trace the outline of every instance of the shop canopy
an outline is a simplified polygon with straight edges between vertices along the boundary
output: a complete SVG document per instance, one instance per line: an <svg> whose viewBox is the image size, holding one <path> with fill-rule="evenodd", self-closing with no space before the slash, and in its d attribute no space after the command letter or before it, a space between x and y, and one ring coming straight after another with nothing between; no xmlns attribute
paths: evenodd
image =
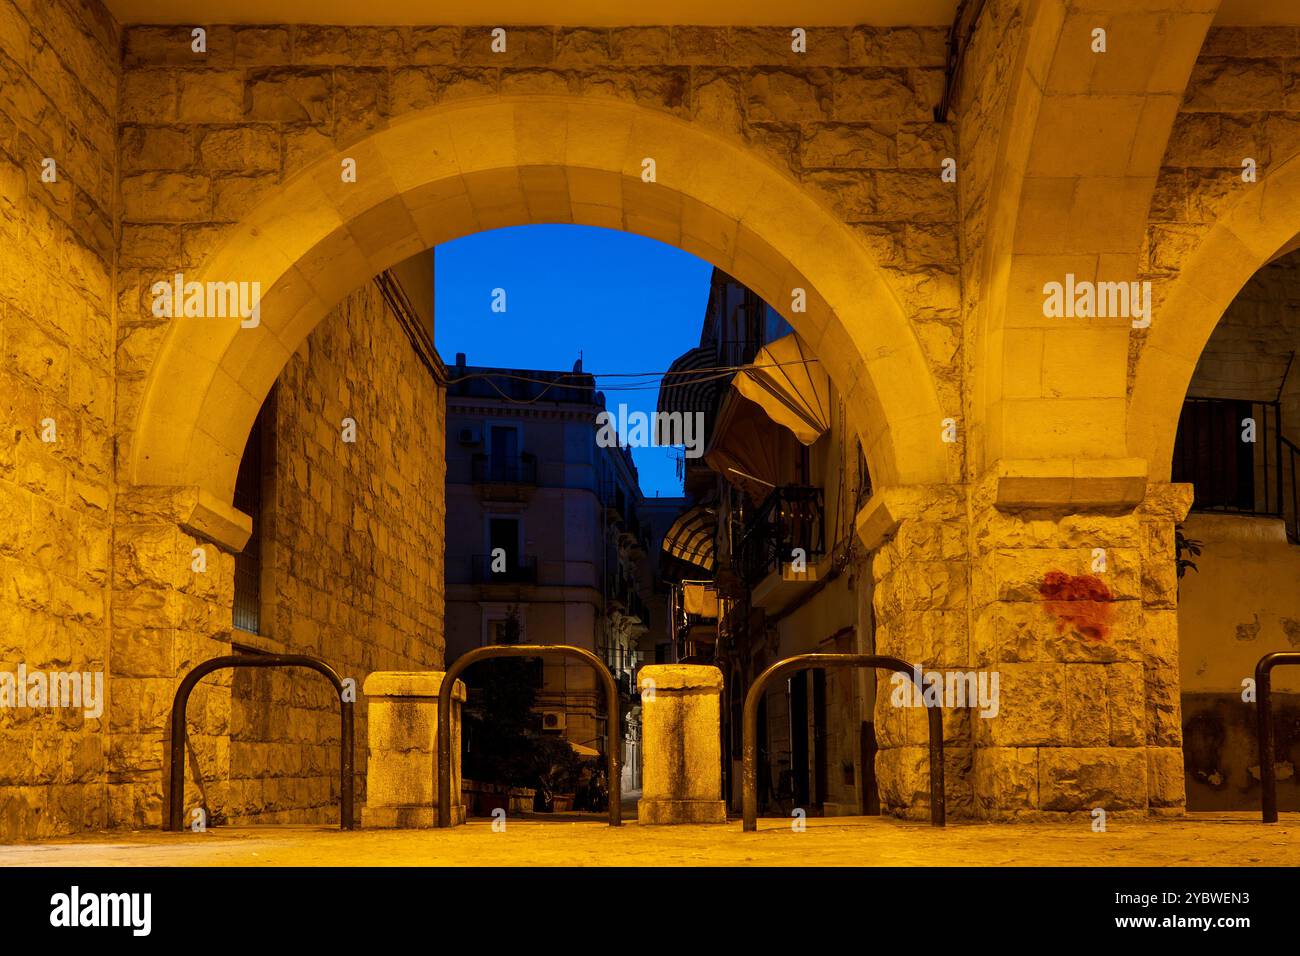
<svg viewBox="0 0 1300 956"><path fill-rule="evenodd" d="M830 385L828 377L817 359L794 332L770 343L759 351L752 363L735 376L732 385L742 395L759 406L772 421L788 429L806 446L814 444L830 427Z"/></svg>
<svg viewBox="0 0 1300 956"><path fill-rule="evenodd" d="M761 501L786 478L793 449L798 447L792 435L787 431L776 426L759 405L745 398L735 389L730 389L722 404L717 424L704 460L728 481L743 490L754 501Z"/></svg>
<svg viewBox="0 0 1300 956"><path fill-rule="evenodd" d="M663 550L674 557L712 572L715 565L714 547L717 530L716 513L710 506L698 505L683 513L675 520L663 539Z"/></svg>
<svg viewBox="0 0 1300 956"><path fill-rule="evenodd" d="M711 345L694 348L678 357L663 376L660 387L657 410L660 414L676 413L684 416L698 414L711 415L715 409L719 392L727 386L726 373L717 372L719 361L717 348Z"/></svg>

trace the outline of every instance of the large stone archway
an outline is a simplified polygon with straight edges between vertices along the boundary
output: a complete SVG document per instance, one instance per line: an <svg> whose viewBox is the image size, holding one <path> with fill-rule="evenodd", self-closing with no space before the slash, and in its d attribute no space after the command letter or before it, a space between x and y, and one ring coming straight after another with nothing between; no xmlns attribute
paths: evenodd
<svg viewBox="0 0 1300 956"><path fill-rule="evenodd" d="M1183 262L1180 271L1166 289L1158 312L1166 320L1153 322L1138 358L1129 402L1128 439L1130 447L1149 461L1153 479L1168 481L1180 411L1200 355L1224 312L1253 275L1286 248L1300 231L1300 154L1280 163L1255 185L1243 187L1240 197L1208 231Z"/></svg>
<svg viewBox="0 0 1300 956"><path fill-rule="evenodd" d="M938 483L945 480L945 459L934 436L943 416L925 359L898 299L852 232L794 182L742 147L679 119L633 105L538 95L474 100L417 114L314 163L259 205L188 280L259 282L263 293L260 325L243 329L237 320L173 320L150 373L130 444L130 479L137 485L193 488L218 513L230 501L243 444L262 400L292 352L335 303L371 276L418 251L466 234L509 225L568 222L629 230L680 247L724 269L776 304L821 358L857 422L874 476L881 485ZM215 540L226 527L239 547L238 514L206 525ZM792 289L807 290L807 312L790 312ZM341 165L347 159L356 160L356 183L342 181ZM645 159L654 159L655 182L642 180Z"/></svg>
<svg viewBox="0 0 1300 956"><path fill-rule="evenodd" d="M1069 322L1043 315L1043 286L1073 273L1079 280L1129 282L1138 278L1147 217L1165 149L1189 77L1217 7L1217 0L1162 9L1135 3L1131 9L1099 9L1052 0L1026 4L1024 19L1007 25L1007 39L1014 42L1016 84L1003 95L1004 118L997 141L997 163L988 171L987 231L971 268L972 335L970 401L974 445L969 464L974 477L1002 461L1053 460L1067 477L1069 459L1114 459L1118 473L1142 476L1144 465L1125 443L1125 365L1130 327L1128 317ZM1105 51L1095 49L1097 29L1104 32Z"/></svg>

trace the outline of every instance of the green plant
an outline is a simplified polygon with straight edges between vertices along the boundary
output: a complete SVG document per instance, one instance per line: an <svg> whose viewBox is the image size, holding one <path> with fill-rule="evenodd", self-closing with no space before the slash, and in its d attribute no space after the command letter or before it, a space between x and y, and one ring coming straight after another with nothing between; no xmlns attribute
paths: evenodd
<svg viewBox="0 0 1300 956"><path fill-rule="evenodd" d="M535 769L537 784L544 803L549 806L556 794L574 794L583 766L583 759L576 754L566 739L559 736L544 736L535 742Z"/></svg>
<svg viewBox="0 0 1300 956"><path fill-rule="evenodd" d="M537 770L536 746L540 733L534 711L540 663L537 659L507 658L482 662L467 672L466 681L470 688L469 698L462 713L464 727L463 774L472 779L515 787L535 786ZM502 644L519 643L520 627L517 607L512 607L502 626L501 639Z"/></svg>
<svg viewBox="0 0 1300 956"><path fill-rule="evenodd" d="M1176 563L1177 577L1181 579L1189 568L1193 571L1198 571L1198 566L1191 560L1182 556L1186 553L1194 557L1201 556L1203 543L1199 540L1186 538L1181 524L1176 524L1175 529Z"/></svg>

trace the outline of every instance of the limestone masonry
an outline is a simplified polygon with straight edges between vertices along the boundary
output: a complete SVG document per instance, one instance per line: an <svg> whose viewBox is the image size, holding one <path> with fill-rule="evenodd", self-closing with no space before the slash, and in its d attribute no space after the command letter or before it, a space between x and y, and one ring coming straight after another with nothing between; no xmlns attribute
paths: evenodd
<svg viewBox="0 0 1300 956"><path fill-rule="evenodd" d="M1097 14L1065 0L988 0L949 90L947 28L811 27L801 54L781 27L510 27L505 53L492 53L490 27L206 25L206 53L193 52L190 26L121 26L99 0L0 0L0 671L103 672L107 699L101 716L55 708L0 710L0 842L162 822L166 720L178 679L201 660L233 651L315 653L357 683L359 743L368 738L362 685L368 673L442 668L445 390L421 360L377 276L440 242L500 226L559 221L626 229L681 247L730 273L782 312L829 372L869 463L874 492L856 520L873 584L877 650L929 667L1000 672L999 715L946 710L948 814L997 820L1085 819L1091 810L1177 816L1185 807L1175 529L1192 504L1192 487L1169 480L1178 417L1203 348L1240 289L1300 232L1300 34L1295 27L1214 26L1217 0L1134 1ZM225 672L197 689L189 706L188 798L227 822L334 822L337 811L337 703L314 674ZM261 638L232 629L236 566L253 526L235 502L244 445L269 394L275 493L261 504ZM929 814L925 710L890 707L883 673L876 713L879 794L885 811L924 820ZM155 316L150 287L180 273L197 281L260 283L260 322ZM1043 287L1068 275L1091 282L1151 283L1151 322L1045 315ZM714 801L671 782L657 797ZM1097 25L1109 35L1105 54L1090 48Z"/></svg>

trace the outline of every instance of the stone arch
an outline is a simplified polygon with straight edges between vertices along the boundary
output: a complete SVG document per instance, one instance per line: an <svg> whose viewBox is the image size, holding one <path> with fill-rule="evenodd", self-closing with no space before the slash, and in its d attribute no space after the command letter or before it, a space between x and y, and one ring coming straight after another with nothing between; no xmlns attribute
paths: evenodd
<svg viewBox="0 0 1300 956"><path fill-rule="evenodd" d="M1016 50L1013 88L1007 93L990 188L985 237L977 270L979 296L974 303L971 396L974 442L972 469L977 475L1000 459L1122 459L1139 454L1126 446L1125 374L1130 320L1099 319L1069 327L1043 315L1043 285L1071 273L1084 280L1131 281L1138 277L1148 212L1168 138L1190 75L1214 13L1209 5L1150 10L1138 5L1102 10L1058 0L1040 0L1027 6ZM1100 26L1108 30L1108 53L1092 52L1092 31Z"/></svg>
<svg viewBox="0 0 1300 956"><path fill-rule="evenodd" d="M1153 480L1169 480L1176 431L1181 409L1200 355L1228 306L1257 271L1287 249L1300 231L1300 155L1295 155L1270 171L1255 187L1244 191L1227 214L1212 226L1189 255L1154 311L1155 317L1137 360L1128 413L1128 443L1134 454L1148 459Z"/></svg>
<svg viewBox="0 0 1300 956"><path fill-rule="evenodd" d="M679 247L733 274L781 310L824 362L858 426L873 474L880 485L933 483L947 480L945 459L936 436L941 416L934 383L903 307L856 236L793 180L741 146L684 121L634 104L536 95L470 100L421 112L316 162L292 178L237 225L192 277L201 281L259 281L262 289L261 324L244 330L236 320L173 320L149 373L129 448L129 476L136 485L194 488L229 503L243 445L261 401L295 349L337 301L382 270L422 250L467 234L510 225L568 222L628 230ZM792 288L807 289L807 313L789 314ZM357 161L357 183L341 183L340 164L346 156ZM642 160L655 158L657 182L642 182Z"/></svg>

